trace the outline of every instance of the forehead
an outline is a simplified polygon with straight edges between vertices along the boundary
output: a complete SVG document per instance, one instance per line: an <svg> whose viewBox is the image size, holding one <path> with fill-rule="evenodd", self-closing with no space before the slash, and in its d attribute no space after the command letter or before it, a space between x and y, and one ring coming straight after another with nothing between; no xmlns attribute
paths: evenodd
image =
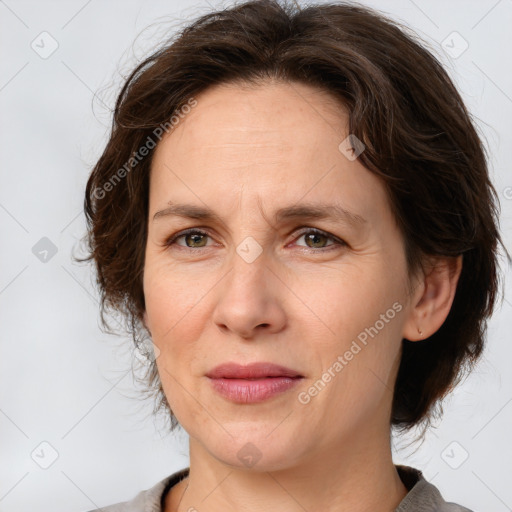
<svg viewBox="0 0 512 512"><path fill-rule="evenodd" d="M196 96L197 105L187 115L183 116L172 132L177 137L183 138L182 143L195 143L201 147L217 143L265 143L269 145L287 142L292 146L299 143L303 136L311 137L312 133L324 138L327 130L336 138L347 128L348 116L345 107L328 92L305 84L285 82L263 82L258 84L236 83L220 84L209 88ZM204 140L206 134L208 140Z"/></svg>
<svg viewBox="0 0 512 512"><path fill-rule="evenodd" d="M215 204L227 209L252 202L254 206L269 203L279 206L298 204L303 199L310 203L327 202L340 204L344 208L354 210L363 217L368 215L368 209L386 201L385 192L377 177L364 168L359 160L350 160L339 149L340 143L347 137L348 115L342 104L325 91L300 83L269 83L255 86L251 85L225 84L208 89L196 97L197 104L157 146L152 164L151 191L153 211L156 201L161 208L169 201ZM277 208L269 207L264 210L273 213Z"/></svg>

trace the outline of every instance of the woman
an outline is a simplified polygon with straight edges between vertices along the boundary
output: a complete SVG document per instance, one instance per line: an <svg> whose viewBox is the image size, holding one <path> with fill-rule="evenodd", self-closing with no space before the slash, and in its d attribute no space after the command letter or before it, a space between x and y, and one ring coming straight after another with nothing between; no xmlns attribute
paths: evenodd
<svg viewBox="0 0 512 512"><path fill-rule="evenodd" d="M469 510L447 502L418 469L392 464L390 431L428 425L441 400L482 353L486 321L492 312L498 285L497 252L501 240L497 227L497 203L480 140L457 90L436 59L395 23L364 7L332 3L300 9L265 0L249 2L200 18L144 62L128 78L117 101L111 137L86 186L89 252L96 265L104 307L120 311L131 321L135 338L146 333L155 345L146 383L158 392L159 405L167 411L173 428L180 424L190 435L190 465L128 501L101 510L203 511L405 511Z"/></svg>

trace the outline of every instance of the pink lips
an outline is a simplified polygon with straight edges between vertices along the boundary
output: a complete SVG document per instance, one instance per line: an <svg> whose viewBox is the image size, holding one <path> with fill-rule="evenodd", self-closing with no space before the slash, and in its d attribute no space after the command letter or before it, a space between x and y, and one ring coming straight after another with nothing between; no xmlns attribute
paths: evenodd
<svg viewBox="0 0 512 512"><path fill-rule="evenodd" d="M244 366L234 363L227 363L216 367L206 375L209 379L214 389L220 394L231 401L244 404L261 402L292 388L304 377L290 368L264 362Z"/></svg>

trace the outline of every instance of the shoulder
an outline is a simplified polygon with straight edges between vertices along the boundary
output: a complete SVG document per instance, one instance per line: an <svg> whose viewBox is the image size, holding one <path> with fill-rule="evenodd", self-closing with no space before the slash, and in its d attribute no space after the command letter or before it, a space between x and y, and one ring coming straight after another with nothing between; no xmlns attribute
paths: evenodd
<svg viewBox="0 0 512 512"><path fill-rule="evenodd" d="M409 492L395 510L395 512L416 512L420 510L423 512L472 512L471 510L461 505L450 502L446 502L442 495L436 486L426 480L421 471L411 467L397 465L396 467L401 479Z"/></svg>
<svg viewBox="0 0 512 512"><path fill-rule="evenodd" d="M160 481L150 488L139 492L135 497L130 500L106 506L96 509L87 512L162 512L162 499L169 489L183 478L188 475L189 467L176 472Z"/></svg>

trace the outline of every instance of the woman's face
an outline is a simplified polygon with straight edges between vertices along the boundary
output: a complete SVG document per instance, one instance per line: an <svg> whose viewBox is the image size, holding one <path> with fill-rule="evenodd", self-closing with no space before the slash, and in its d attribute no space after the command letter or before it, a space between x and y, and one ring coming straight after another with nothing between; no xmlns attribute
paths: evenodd
<svg viewBox="0 0 512 512"><path fill-rule="evenodd" d="M198 449L225 463L240 467L258 459L258 468L286 468L314 456L350 446L371 446L372 439L385 440L389 435L390 410L404 327L411 321L408 281L403 243L389 206L383 183L340 145L347 135L347 114L326 93L302 84L268 84L256 87L216 86L196 97L197 104L157 146L151 169L148 232L144 271L145 321L160 352L157 363L162 384L171 409ZM265 361L290 368L303 378L230 383L240 395L223 395L214 385L230 387L226 379L214 381L206 375L219 365L228 362L244 365ZM271 395L251 394L252 400L244 401L249 389L265 390L274 383L282 391ZM211 217L187 215L190 209L210 211ZM180 236L167 247L165 242L191 228L194 232Z"/></svg>

